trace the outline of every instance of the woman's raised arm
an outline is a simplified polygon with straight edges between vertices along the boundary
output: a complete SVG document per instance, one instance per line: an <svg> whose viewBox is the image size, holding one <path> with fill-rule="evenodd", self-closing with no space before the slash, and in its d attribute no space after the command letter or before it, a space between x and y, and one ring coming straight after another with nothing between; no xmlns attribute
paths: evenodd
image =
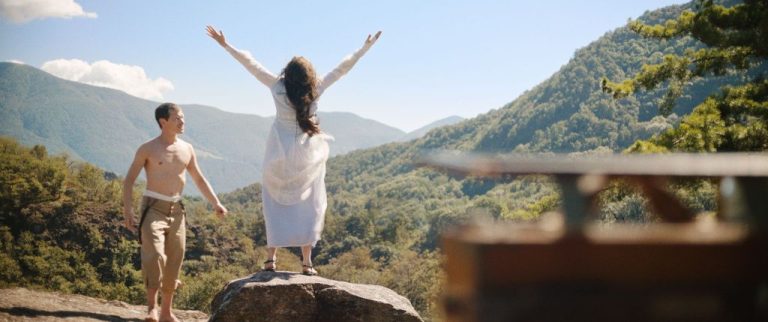
<svg viewBox="0 0 768 322"><path fill-rule="evenodd" d="M379 38L382 32L378 31L374 36L368 35L363 46L352 54L344 58L340 64L334 69L323 77L323 78L318 86L318 96L322 94L325 90L347 73L367 51Z"/></svg>
<svg viewBox="0 0 768 322"><path fill-rule="evenodd" d="M254 59L248 51L240 50L234 48L227 43L223 33L221 30L218 31L210 25L207 28L207 34L223 47L254 76L263 84L269 87L273 86L277 79L277 77Z"/></svg>

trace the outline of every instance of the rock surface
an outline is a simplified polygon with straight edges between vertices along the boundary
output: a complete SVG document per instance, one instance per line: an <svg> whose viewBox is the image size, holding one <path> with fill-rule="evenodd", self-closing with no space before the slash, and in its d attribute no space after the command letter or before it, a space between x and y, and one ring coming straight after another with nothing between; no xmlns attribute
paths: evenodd
<svg viewBox="0 0 768 322"><path fill-rule="evenodd" d="M383 286L347 283L314 276L306 276L292 272L269 272L263 271L248 277L231 281L217 295L212 303L211 321L288 321L293 322L320 321L396 321L401 322L422 321L408 299Z"/></svg>
<svg viewBox="0 0 768 322"><path fill-rule="evenodd" d="M142 321L146 313L146 306L131 305L120 301L111 301L79 295L63 294L52 292L35 291L22 288L11 288L7 289L0 289L0 321ZM205 313L198 311L192 311L174 310L174 314L183 321L207 321L208 317Z"/></svg>

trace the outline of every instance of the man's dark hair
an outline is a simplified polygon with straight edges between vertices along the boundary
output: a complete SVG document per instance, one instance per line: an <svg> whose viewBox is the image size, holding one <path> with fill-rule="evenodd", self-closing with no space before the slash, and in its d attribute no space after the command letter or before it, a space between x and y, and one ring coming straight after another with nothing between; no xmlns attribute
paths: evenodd
<svg viewBox="0 0 768 322"><path fill-rule="evenodd" d="M176 104L172 103L163 103L156 108L155 113L155 118L159 126L162 128L160 121L161 118L166 120L167 121L169 119L170 115L170 111L171 109L180 110L180 109Z"/></svg>

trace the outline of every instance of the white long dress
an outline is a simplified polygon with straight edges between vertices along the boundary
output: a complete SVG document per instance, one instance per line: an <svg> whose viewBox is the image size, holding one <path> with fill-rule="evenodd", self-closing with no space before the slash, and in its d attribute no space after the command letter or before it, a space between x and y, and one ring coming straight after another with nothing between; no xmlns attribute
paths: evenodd
<svg viewBox="0 0 768 322"><path fill-rule="evenodd" d="M276 108L276 116L267 141L264 163L262 184L263 210L265 221L268 247L290 247L310 245L314 247L321 236L327 204L325 185L325 164L329 154L328 141L333 139L330 135L323 133L311 136L303 133L296 120L296 114L287 96L283 80L266 69L251 56L249 52L226 46L226 50L263 84L270 88ZM347 73L371 46L367 44L345 59L338 66L318 82L318 99L327 88ZM310 116L317 112L317 98L310 108Z"/></svg>

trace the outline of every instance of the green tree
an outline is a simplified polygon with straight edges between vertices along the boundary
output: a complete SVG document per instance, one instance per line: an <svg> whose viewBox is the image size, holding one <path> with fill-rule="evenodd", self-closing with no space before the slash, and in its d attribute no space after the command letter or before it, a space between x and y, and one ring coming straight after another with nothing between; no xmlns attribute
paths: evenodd
<svg viewBox="0 0 768 322"><path fill-rule="evenodd" d="M33 203L56 200L60 197L66 176L66 160L62 158L47 158L46 148L38 145L31 149L24 148L14 140L0 136L0 213L5 215Z"/></svg>
<svg viewBox="0 0 768 322"><path fill-rule="evenodd" d="M699 0L695 11L685 11L676 18L657 25L649 25L636 21L630 22L630 29L644 36L664 40L689 35L706 45L698 50L688 49L682 54L667 54L661 63L646 65L633 77L617 83L602 79L602 90L616 98L624 98L639 89L651 90L668 81L669 88L659 107L661 114L670 114L684 88L691 80L711 74L718 76L751 69L752 73L745 73L742 85L722 87L722 94L712 96L694 109L692 114L682 120L680 126L667 131L648 142L635 143L629 150L639 152L668 149L695 152L740 151L760 151L768 149L768 82L765 78L768 53L768 2L760 0L750 0L728 7L709 0Z"/></svg>

